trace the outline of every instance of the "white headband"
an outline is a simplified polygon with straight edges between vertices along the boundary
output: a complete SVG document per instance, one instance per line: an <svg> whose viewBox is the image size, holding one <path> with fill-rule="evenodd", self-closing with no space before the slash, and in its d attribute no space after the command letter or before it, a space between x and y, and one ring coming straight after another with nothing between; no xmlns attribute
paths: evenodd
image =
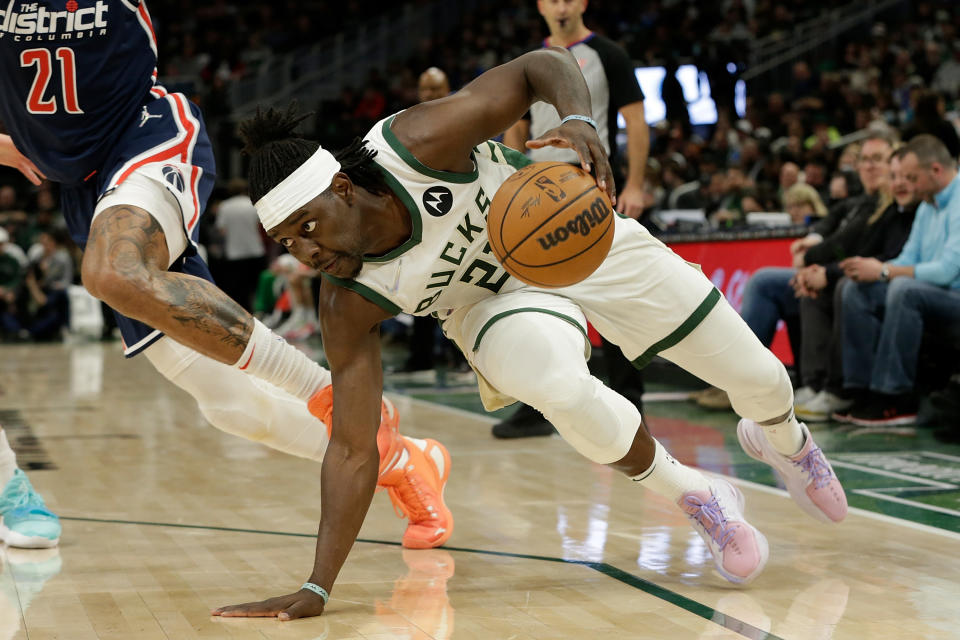
<svg viewBox="0 0 960 640"><path fill-rule="evenodd" d="M315 153L293 172L255 203L257 213L264 228L269 231L281 223L292 213L310 201L329 187L336 173L340 170L341 166L331 153L320 147Z"/></svg>

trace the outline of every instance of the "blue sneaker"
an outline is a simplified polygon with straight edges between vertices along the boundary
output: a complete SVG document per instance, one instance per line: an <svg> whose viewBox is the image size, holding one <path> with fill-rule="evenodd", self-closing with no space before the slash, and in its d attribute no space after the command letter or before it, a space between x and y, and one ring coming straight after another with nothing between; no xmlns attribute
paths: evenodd
<svg viewBox="0 0 960 640"><path fill-rule="evenodd" d="M61 534L61 526L58 517L47 508L42 498L34 489L26 476L21 470L17 469L13 477L7 484L0 495L0 540L12 547L25 548L49 548L57 545Z"/></svg>

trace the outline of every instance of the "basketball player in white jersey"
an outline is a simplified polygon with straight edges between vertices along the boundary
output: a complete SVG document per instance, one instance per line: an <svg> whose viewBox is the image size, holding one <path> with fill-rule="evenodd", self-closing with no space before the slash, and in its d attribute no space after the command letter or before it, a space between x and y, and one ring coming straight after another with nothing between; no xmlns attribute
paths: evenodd
<svg viewBox="0 0 960 640"><path fill-rule="evenodd" d="M556 106L562 124L527 145L571 146L586 169L595 169L600 188L613 193L610 167L589 117L590 95L574 58L565 49L551 48L529 53L483 74L456 94L410 108L375 125L366 138L335 154L292 134L298 119L292 112L260 114L242 126L252 158L249 175L252 199L267 233L300 260L325 273L320 299L321 326L336 392L332 435L344 455L324 459L322 512L315 563L307 584L295 593L261 602L216 609L214 615L295 618L320 614L361 525L374 490L376 455L372 443L382 380L378 325L396 313L435 314L478 373L485 406L490 410L520 400L543 412L567 441L590 460L609 465L678 505L711 550L718 572L737 585L749 582L761 572L769 555L766 538L743 518L741 493L726 480L707 477L673 459L647 431L635 406L590 375L585 364L587 319L632 360L650 358L657 353L727 391L742 420L737 431L748 454L775 466L799 506L821 521L840 521L848 511L843 489L807 429L794 419L792 388L782 364L759 341L701 272L678 257L631 218L616 217L613 247L598 271L574 286L550 290L528 286L506 275L489 251L485 218L494 192L527 159L490 139L514 123L538 99Z"/></svg>

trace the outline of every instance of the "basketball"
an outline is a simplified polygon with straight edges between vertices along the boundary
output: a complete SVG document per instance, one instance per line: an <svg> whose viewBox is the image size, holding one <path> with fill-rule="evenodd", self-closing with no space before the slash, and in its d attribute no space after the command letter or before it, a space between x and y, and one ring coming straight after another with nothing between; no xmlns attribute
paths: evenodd
<svg viewBox="0 0 960 640"><path fill-rule="evenodd" d="M583 280L595 271L605 258L611 246L614 233L613 207L607 196L597 185L593 177L578 167L562 162L538 162L524 167L508 178L500 187L492 200L488 216L488 231L490 247L506 271L523 282L540 287L554 288L572 285Z"/></svg>

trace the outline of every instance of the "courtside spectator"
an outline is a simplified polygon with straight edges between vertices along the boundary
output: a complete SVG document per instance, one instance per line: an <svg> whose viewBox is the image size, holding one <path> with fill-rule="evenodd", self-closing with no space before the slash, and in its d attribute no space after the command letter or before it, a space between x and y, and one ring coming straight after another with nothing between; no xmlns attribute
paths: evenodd
<svg viewBox="0 0 960 640"><path fill-rule="evenodd" d="M909 236L900 254L889 262L868 258L850 258L840 263L846 275L857 284L843 289L843 386L857 398L849 411L834 414L835 419L866 426L908 424L916 420L917 398L915 391L916 369L923 333L931 326L960 324L960 189L956 161L942 141L924 133L909 142L901 163L902 169L922 200Z"/></svg>
<svg viewBox="0 0 960 640"><path fill-rule="evenodd" d="M800 299L800 327L802 332L799 367L802 386L818 392L806 402L796 402L795 410L798 417L808 421L827 421L834 412L849 408L853 401L844 394L842 387L842 321L841 304L842 288L850 284L839 263L846 256L860 256L888 260L899 254L910 232L918 202L914 185L907 180L902 167L902 159L906 152L905 147L894 152L890 162L891 183L889 196L884 188L876 210L872 213L865 211L847 224L844 229L807 250L804 256L806 266L798 272L793 286Z"/></svg>

